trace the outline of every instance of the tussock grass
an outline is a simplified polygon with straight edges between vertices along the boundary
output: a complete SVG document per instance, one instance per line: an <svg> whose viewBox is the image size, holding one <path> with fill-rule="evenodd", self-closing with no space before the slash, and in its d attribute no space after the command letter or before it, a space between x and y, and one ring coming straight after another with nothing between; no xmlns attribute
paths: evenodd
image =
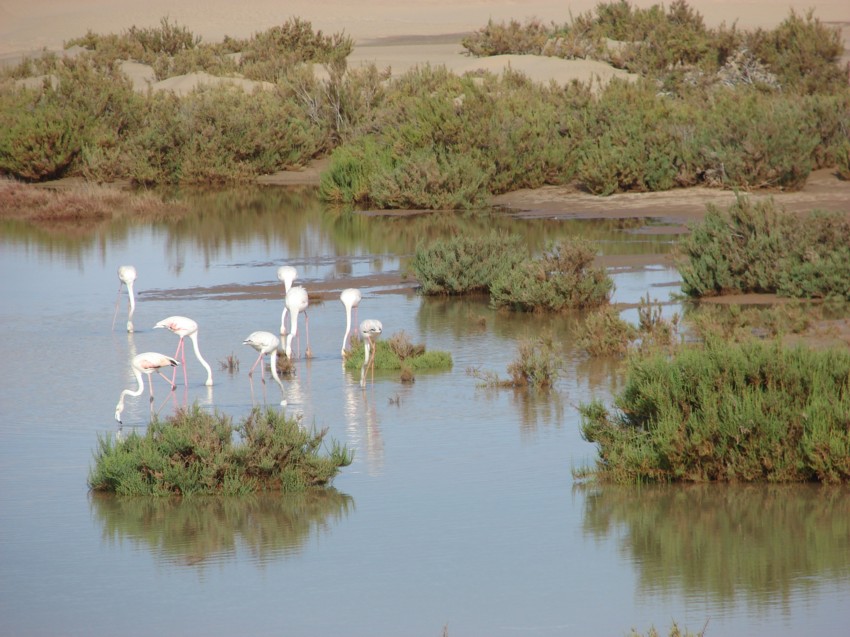
<svg viewBox="0 0 850 637"><path fill-rule="evenodd" d="M332 442L328 455L320 455L327 432L305 429L298 418L286 416L271 409L264 411L256 408L236 426L228 416L203 412L197 404L163 421L154 420L142 435L131 433L125 440L117 441L112 436L99 436L94 466L90 470L88 482L91 489L125 495L195 495L199 494L240 495L264 491L303 491L307 488L328 485L341 468L351 463L352 455L344 445Z"/></svg>
<svg viewBox="0 0 850 637"><path fill-rule="evenodd" d="M850 412L850 352L782 347L778 341L767 343L751 339L734 345L712 337L701 347L681 347L674 353L630 358L624 390L616 398L612 410L597 400L580 405L583 438L598 445L599 455L595 473L602 479L621 483L683 481L843 482L850 478L850 430L847 425Z"/></svg>

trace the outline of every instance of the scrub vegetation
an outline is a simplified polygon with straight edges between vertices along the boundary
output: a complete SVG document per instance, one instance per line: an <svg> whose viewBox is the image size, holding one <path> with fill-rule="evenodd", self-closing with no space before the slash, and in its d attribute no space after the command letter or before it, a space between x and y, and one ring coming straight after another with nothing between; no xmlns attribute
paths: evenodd
<svg viewBox="0 0 850 637"><path fill-rule="evenodd" d="M795 215L783 211L771 200L753 203L748 198L740 197L725 213L710 205L706 218L679 244L684 260L679 269L683 279L683 291L694 298L729 293L776 293L783 296L814 299L835 298L850 300L850 244L850 219L846 214L815 211L808 215Z"/></svg>
<svg viewBox="0 0 850 637"><path fill-rule="evenodd" d="M580 238L565 239L553 245L540 256L532 257L518 235L502 235L493 233L488 236L457 236L419 245L410 263L410 268L419 282L421 293L432 295L459 295L473 293L488 293L492 307L531 312L553 312L596 307L607 303L613 290L613 281L603 268L594 266L596 251L588 241Z"/></svg>
<svg viewBox="0 0 850 637"><path fill-rule="evenodd" d="M637 81L615 80L604 86L574 82L567 86L536 84L517 72L457 76L442 68L420 67L392 80L373 66L348 70L346 60L354 45L348 36L323 34L297 18L248 38L206 43L185 27L163 19L160 26L104 35L90 32L67 43L85 50L72 56L45 55L4 71L0 98L0 174L31 182L75 175L96 181L125 180L140 184L248 182L261 174L302 166L317 157L331 156L319 190L326 201L342 205L379 208L466 209L481 207L496 193L548 184L573 185L595 194L661 190L698 184L728 188L801 188L812 168L833 167L850 176L850 94L847 71L838 62L843 49L838 29L822 24L812 13L790 15L773 30L744 31L733 25L710 29L683 0L639 10L623 0L605 3L563 25L489 24L463 42L471 54L527 53L601 60L638 74ZM232 85L198 87L182 97L166 90L136 91L121 69L126 60L150 65L157 81L196 71L258 84L251 91Z"/></svg>
<svg viewBox="0 0 850 637"><path fill-rule="evenodd" d="M264 491L301 492L308 488L328 485L342 467L349 465L354 458L344 445L332 442L327 454L320 453L325 443L326 430L316 431L303 427L299 418L289 417L272 409L262 410L256 408L237 425L220 413L210 414L196 405L189 409L182 409L164 421L154 419L142 435L132 433L120 441L111 436L101 436L88 480L90 489L124 495L164 496L179 495L242 495Z"/></svg>
<svg viewBox="0 0 850 637"><path fill-rule="evenodd" d="M598 445L599 457L595 470L577 471L578 476L590 475L620 483L686 481L844 482L850 478L850 390L850 352L839 349L814 350L802 347L785 347L778 341L764 342L753 338L737 344L711 337L702 346L682 346L672 356L659 353L629 359L624 388L609 409L599 399L580 405L583 438Z"/></svg>

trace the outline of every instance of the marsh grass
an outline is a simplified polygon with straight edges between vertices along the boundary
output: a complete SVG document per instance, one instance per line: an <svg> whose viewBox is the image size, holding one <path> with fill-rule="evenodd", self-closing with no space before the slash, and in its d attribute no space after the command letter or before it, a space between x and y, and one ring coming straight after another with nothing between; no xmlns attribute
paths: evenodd
<svg viewBox="0 0 850 637"><path fill-rule="evenodd" d="M19 219L46 224L67 221L89 221L94 222L126 216L152 221L179 217L187 212L188 208L185 204L166 200L161 196L150 191L136 192L107 186L85 183L59 188L40 187L11 180L0 178L0 218Z"/></svg>
<svg viewBox="0 0 850 637"><path fill-rule="evenodd" d="M610 409L598 400L580 405L583 438L598 445L599 456L594 473L600 479L621 483L683 481L843 482L850 478L850 431L847 426L850 409L850 353L842 350L810 350L802 347L784 348L778 341L766 342L750 339L739 344L711 337L702 347L679 347L672 355L661 353L629 359L626 384Z"/></svg>
<svg viewBox="0 0 850 637"><path fill-rule="evenodd" d="M299 492L311 487L328 485L340 468L352 463L352 453L343 445L332 441L326 455L319 454L325 445L326 430L309 430L301 425L300 418L286 416L271 409L264 411L256 408L236 426L230 418L219 413L209 414L196 405L191 408L179 410L175 415L163 421L155 419L143 434L132 433L120 442L108 435L99 436L94 465L90 470L88 482L91 489L126 495L238 495L263 491Z"/></svg>
<svg viewBox="0 0 850 637"><path fill-rule="evenodd" d="M471 376L481 381L481 385L485 387L498 387L520 389L549 390L555 385L563 369L563 362L550 337L542 336L534 339L525 339L518 342L516 358L506 367L509 378L503 379L497 373L490 371L483 371L476 367L467 368L466 373Z"/></svg>
<svg viewBox="0 0 850 637"><path fill-rule="evenodd" d="M238 372L240 367L240 363L238 358L235 353L231 353L223 359L219 360L219 367L222 371L226 371L232 375Z"/></svg>
<svg viewBox="0 0 850 637"><path fill-rule="evenodd" d="M450 370L453 364L451 353L444 351L428 351L424 344L414 344L407 333L402 330L387 338L377 340L375 344L375 369L384 370L401 370L401 382L414 382L414 372L429 370ZM345 368L349 370L360 370L362 366L364 357L364 345L361 338L352 338L352 346L345 360Z"/></svg>

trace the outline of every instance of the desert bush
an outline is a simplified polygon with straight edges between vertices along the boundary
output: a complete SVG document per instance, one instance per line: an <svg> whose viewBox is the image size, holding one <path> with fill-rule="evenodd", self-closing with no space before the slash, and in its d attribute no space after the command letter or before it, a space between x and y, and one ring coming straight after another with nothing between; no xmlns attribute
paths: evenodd
<svg viewBox="0 0 850 637"><path fill-rule="evenodd" d="M596 307L607 302L613 289L613 281L602 268L592 267L596 252L589 242L578 238L565 240L554 245L540 257L500 271L490 285L491 305L521 311L558 311Z"/></svg>
<svg viewBox="0 0 850 637"><path fill-rule="evenodd" d="M647 83L632 84L624 81L612 80L584 115L589 125L585 143L578 149L580 158L577 177L580 184L594 194L607 195L617 191L636 190L664 190L672 188L676 183L681 151L673 131L678 109L672 101L658 94L657 89Z"/></svg>
<svg viewBox="0 0 850 637"><path fill-rule="evenodd" d="M680 244L680 250L687 261L678 267L683 280L682 290L689 296L709 296L733 292L775 292L778 285L779 264L790 246L788 241L794 221L788 214L782 214L771 200L752 203L748 198L741 197L724 213L715 206L709 205L707 215Z"/></svg>
<svg viewBox="0 0 850 637"><path fill-rule="evenodd" d="M803 186L813 166L813 154L820 142L813 113L802 98L793 95L772 97L754 90L741 90L733 92L719 91L711 94L702 109L704 119L692 141L706 182L737 188L780 187L786 189L796 189Z"/></svg>
<svg viewBox="0 0 850 637"><path fill-rule="evenodd" d="M477 368L468 368L465 373L482 381L482 385L488 387L499 387L519 389L547 390L553 388L559 377L563 368L562 357L558 354L550 337L545 336L532 339L523 339L518 343L516 358L507 366L508 379L501 379L496 372L484 372Z"/></svg>
<svg viewBox="0 0 850 637"><path fill-rule="evenodd" d="M751 481L792 482L805 481L842 482L850 478L850 432L847 427L850 396L845 387L850 370L850 352L836 350L783 349L780 344L751 341L733 345L720 340L709 340L704 347L681 348L671 357L662 354L630 360L625 388L615 399L615 410L609 410L600 400L580 405L583 438L598 445L597 473L600 478L625 483L648 481Z"/></svg>
<svg viewBox="0 0 850 637"><path fill-rule="evenodd" d="M506 24L496 24L491 19L485 27L463 38L461 43L470 54L480 57L509 54L539 54L543 49L550 36L551 29L544 26L537 20L529 20L524 25L513 19Z"/></svg>
<svg viewBox="0 0 850 637"><path fill-rule="evenodd" d="M628 353L631 344L638 334L636 328L621 318L618 311L610 304L589 313L578 326L576 344L593 357L608 356L623 356Z"/></svg>
<svg viewBox="0 0 850 637"><path fill-rule="evenodd" d="M836 27L827 26L814 16L814 10L810 9L802 16L792 9L789 16L772 31L757 30L747 38L747 47L774 72L785 89L804 94L829 93L846 90L848 85L848 67L838 63L844 51L844 46L840 31Z"/></svg>
<svg viewBox="0 0 850 637"><path fill-rule="evenodd" d="M229 495L268 491L298 491L329 484L340 468L351 463L352 453L334 441L328 455L320 455L327 430L318 431L305 429L298 418L288 417L271 409L264 411L256 408L236 426L227 415L205 413L196 405L180 411L165 421L155 419L142 435L131 433L125 440L117 441L110 436L100 436L93 466L88 479L90 489L126 495L189 495L204 494Z"/></svg>
<svg viewBox="0 0 850 637"><path fill-rule="evenodd" d="M850 233L850 221L841 213L816 212L805 216L795 216L778 209L772 199L754 203L740 196L725 214L712 205L704 220L679 244L684 260L678 267L683 280L682 290L689 296L709 296L732 292L778 293L786 296L810 298L840 297L846 299L850 298L847 237Z"/></svg>
<svg viewBox="0 0 850 637"><path fill-rule="evenodd" d="M514 269L528 257L527 252L519 235L504 235L493 231L489 235L474 237L460 235L436 241L429 245L419 244L409 266L419 282L421 293L433 295L454 295L487 292L500 274Z"/></svg>

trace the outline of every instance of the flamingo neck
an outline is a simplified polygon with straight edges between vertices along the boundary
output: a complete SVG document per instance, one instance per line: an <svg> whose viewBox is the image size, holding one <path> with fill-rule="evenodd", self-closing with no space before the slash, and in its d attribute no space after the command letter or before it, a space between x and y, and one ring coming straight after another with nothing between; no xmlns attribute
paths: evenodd
<svg viewBox="0 0 850 637"><path fill-rule="evenodd" d="M206 386L213 386L212 371L210 366L200 353L198 341L197 332L194 332L188 336L191 339L195 355L198 360L207 371L207 375Z"/></svg>
<svg viewBox="0 0 850 637"><path fill-rule="evenodd" d="M144 392L144 383L141 372L133 367L133 372L135 376L138 386L136 390L126 389L122 391L118 403L116 407L115 418L118 422L121 422L120 417L124 407L125 397L128 396L138 397Z"/></svg>

